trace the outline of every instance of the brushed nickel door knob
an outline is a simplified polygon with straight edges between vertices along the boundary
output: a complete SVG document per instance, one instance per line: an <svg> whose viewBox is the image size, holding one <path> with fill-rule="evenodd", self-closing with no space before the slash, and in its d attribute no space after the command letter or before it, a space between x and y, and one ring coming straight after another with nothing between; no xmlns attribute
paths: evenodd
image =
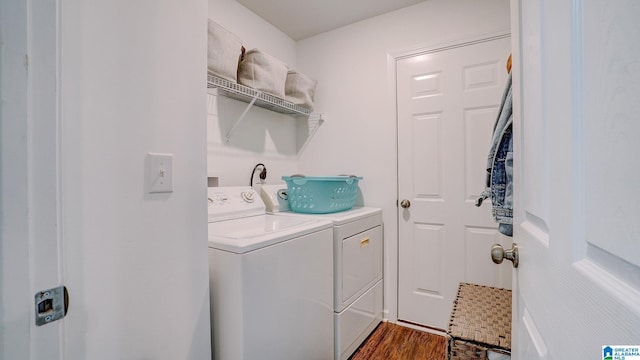
<svg viewBox="0 0 640 360"><path fill-rule="evenodd" d="M411 204L409 200L407 199L403 199L400 203L400 205L401 207L407 209L405 208L409 208Z"/></svg>
<svg viewBox="0 0 640 360"><path fill-rule="evenodd" d="M518 268L519 260L518 247L516 243L513 243L512 248L505 251L501 244L497 244L493 245L491 249L491 257L494 263L498 264L502 263L504 259L510 260L514 268Z"/></svg>

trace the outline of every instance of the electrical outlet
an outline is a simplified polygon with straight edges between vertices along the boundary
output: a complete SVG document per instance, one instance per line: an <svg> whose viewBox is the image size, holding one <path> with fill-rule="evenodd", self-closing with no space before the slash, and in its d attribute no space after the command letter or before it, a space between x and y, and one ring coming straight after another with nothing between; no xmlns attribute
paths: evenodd
<svg viewBox="0 0 640 360"><path fill-rule="evenodd" d="M147 159L148 167L147 172L147 176L149 193L160 193L173 192L173 155L169 154L147 153Z"/></svg>

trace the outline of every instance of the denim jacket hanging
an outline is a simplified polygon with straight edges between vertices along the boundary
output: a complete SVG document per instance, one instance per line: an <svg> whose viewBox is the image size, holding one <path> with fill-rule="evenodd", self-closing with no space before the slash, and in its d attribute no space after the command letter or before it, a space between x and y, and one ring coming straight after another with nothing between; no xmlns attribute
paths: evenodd
<svg viewBox="0 0 640 360"><path fill-rule="evenodd" d="M481 206L483 201L491 196L492 208L492 212L494 220L499 223L499 232L508 236L512 236L513 200L513 157L512 124L512 107L511 74L509 74L503 95L500 108L496 122L494 126L491 146L487 160L487 170L485 186L485 190L481 193L476 201L476 206Z"/></svg>

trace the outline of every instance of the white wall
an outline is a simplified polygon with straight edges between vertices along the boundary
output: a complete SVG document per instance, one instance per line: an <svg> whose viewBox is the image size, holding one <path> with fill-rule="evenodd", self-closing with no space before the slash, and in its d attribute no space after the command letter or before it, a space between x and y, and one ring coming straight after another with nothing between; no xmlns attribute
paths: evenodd
<svg viewBox="0 0 640 360"><path fill-rule="evenodd" d="M296 130L299 125L296 120L290 117L255 107L251 109L227 143L225 137L234 122L246 107L246 103L208 95L207 111L208 141L208 168L209 176L218 177L220 186L249 185L251 171L256 163L264 163L268 169L267 183L282 183L281 176L297 173L297 151L299 147L296 136ZM234 0L209 0L209 17L239 37L247 50L257 48L283 61L291 68L296 67L296 43L282 32ZM257 172L254 183L258 181Z"/></svg>
<svg viewBox="0 0 640 360"><path fill-rule="evenodd" d="M318 81L315 104L326 116L327 120L299 159L299 172L310 174L356 174L365 177L360 184L366 205L383 208L385 228L385 308L391 320L395 320L397 307L397 226L396 203L397 185L395 89L394 69L389 67L389 55L417 48L459 41L482 34L510 30L509 4L508 0L431 0L297 42L297 61L300 70L313 75Z"/></svg>
<svg viewBox="0 0 640 360"><path fill-rule="evenodd" d="M210 358L206 196L206 99L205 95L207 0L129 0L96 1L70 0L61 5L61 81L63 213L65 282L70 291L71 305L66 319L67 359L206 359ZM149 194L145 185L145 159L148 152L173 153L173 193Z"/></svg>

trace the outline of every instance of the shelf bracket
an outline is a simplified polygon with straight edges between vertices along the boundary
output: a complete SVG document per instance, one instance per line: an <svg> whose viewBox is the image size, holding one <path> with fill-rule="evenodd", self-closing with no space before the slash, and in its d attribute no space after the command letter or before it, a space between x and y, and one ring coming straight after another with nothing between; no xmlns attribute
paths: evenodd
<svg viewBox="0 0 640 360"><path fill-rule="evenodd" d="M318 114L312 114L308 117L307 122L311 124L312 123L313 123L313 127L308 131L307 137L305 141L298 151L298 156L302 153L310 141L314 136L317 131L324 122L324 118L322 114L320 113Z"/></svg>
<svg viewBox="0 0 640 360"><path fill-rule="evenodd" d="M225 142L229 142L238 125L240 124L256 101L259 97L261 92L257 92L252 98L248 104L245 109L239 117L234 123L232 127L227 133L225 138Z"/></svg>

